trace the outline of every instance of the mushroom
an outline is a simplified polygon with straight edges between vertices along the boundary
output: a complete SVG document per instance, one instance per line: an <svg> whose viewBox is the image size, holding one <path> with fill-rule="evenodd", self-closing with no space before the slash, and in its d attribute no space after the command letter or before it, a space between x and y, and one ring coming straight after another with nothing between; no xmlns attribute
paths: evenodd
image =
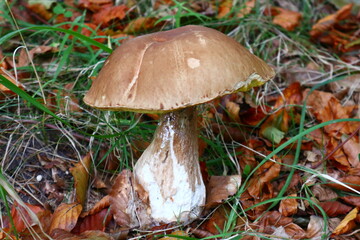
<svg viewBox="0 0 360 240"><path fill-rule="evenodd" d="M189 25L175 29L146 35L129 40L116 49L105 62L103 67L84 98L84 102L93 107L105 110L122 110L138 112L162 114L160 121L152 142L137 161L134 168L134 174L136 181L148 194L148 206L147 211L151 219L156 222L188 221L198 217L205 202L205 189L200 170L198 159L198 141L196 105L202 104L221 96L239 91L247 91L253 87L261 85L274 76L274 71L267 64L247 50L236 41L220 32L206 27Z"/></svg>

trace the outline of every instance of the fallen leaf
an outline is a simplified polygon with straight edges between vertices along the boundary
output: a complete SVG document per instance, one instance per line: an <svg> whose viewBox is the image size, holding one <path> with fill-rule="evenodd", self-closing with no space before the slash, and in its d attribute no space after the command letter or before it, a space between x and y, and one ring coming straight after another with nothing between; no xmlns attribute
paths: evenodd
<svg viewBox="0 0 360 240"><path fill-rule="evenodd" d="M358 210L359 209L355 208L350 212L346 215L346 216L335 229L332 234L332 236L337 235L343 234L350 231L351 230L356 226L355 220L357 216Z"/></svg>
<svg viewBox="0 0 360 240"><path fill-rule="evenodd" d="M351 167L355 168L359 166L360 158L360 143L356 141L354 137L350 139L342 146L343 150L347 157L348 162L350 163ZM347 140L347 137L343 136L342 139L343 141Z"/></svg>
<svg viewBox="0 0 360 240"><path fill-rule="evenodd" d="M16 81L15 77L14 76L13 77L11 73L4 69L0 69L0 75L1 75L14 84L18 87L22 89L24 89L23 85L20 82ZM7 97L12 97L17 95L12 91L0 83L0 100L4 99ZM1 79L0 81L1 83Z"/></svg>
<svg viewBox="0 0 360 240"><path fill-rule="evenodd" d="M321 202L319 203L320 207L324 210L329 217L335 217L339 215L347 214L352 208L348 206L337 201L329 201L325 202Z"/></svg>
<svg viewBox="0 0 360 240"><path fill-rule="evenodd" d="M318 200L322 202L334 200L337 198L338 198L338 194L331 189L326 186L317 184L311 188L311 191L314 197Z"/></svg>
<svg viewBox="0 0 360 240"><path fill-rule="evenodd" d="M307 227L306 234L306 238L311 239L321 239L322 235L326 234L326 232L324 232L324 227L325 223L323 218L319 217L320 216L311 215L310 218L310 220Z"/></svg>
<svg viewBox="0 0 360 240"><path fill-rule="evenodd" d="M15 227L18 232L23 232L27 227L28 226L33 226L38 224L37 219L34 219L33 216L37 216L39 214L43 214L46 210L39 206L32 205L27 203L25 203L26 207L22 206L15 202L12 207L11 210L11 216L13 220Z"/></svg>
<svg viewBox="0 0 360 240"><path fill-rule="evenodd" d="M337 179L337 180L350 187L358 191L360 191L360 176L354 175L346 175L348 176L341 177ZM352 190L344 186L337 183L336 183L333 182L325 184L328 186L339 190L350 192L352 192Z"/></svg>
<svg viewBox="0 0 360 240"><path fill-rule="evenodd" d="M345 201L347 203L356 207L360 208L360 196L356 196L348 195L350 196L345 196L340 198Z"/></svg>
<svg viewBox="0 0 360 240"><path fill-rule="evenodd" d="M233 1L231 0L223 0L225 1L221 1L221 3L218 9L218 13L216 17L218 19L224 18L225 17L230 13L233 3Z"/></svg>
<svg viewBox="0 0 360 240"><path fill-rule="evenodd" d="M128 11L128 8L124 5L118 5L120 6L115 6L103 8L92 16L92 20L95 25L101 25L102 27L106 27L113 23L113 22L124 19L126 15L126 11Z"/></svg>
<svg viewBox="0 0 360 240"><path fill-rule="evenodd" d="M79 235L68 232L62 229L55 229L53 232L53 236L52 236L54 240L100 240L114 240L112 237L105 233L101 231L88 231L84 232Z"/></svg>
<svg viewBox="0 0 360 240"><path fill-rule="evenodd" d="M19 67L28 66L31 61L33 60L35 55L42 54L49 52L54 52L58 50L54 47L48 46L41 45L43 46L37 46L29 50L27 54L27 50L24 48L22 48L19 55L17 67Z"/></svg>
<svg viewBox="0 0 360 240"><path fill-rule="evenodd" d="M310 36L313 38L319 37L319 35L326 31L327 31L339 21L347 18L350 16L352 7L353 7L353 4L347 4L335 13L327 16L319 20L312 28L310 32Z"/></svg>
<svg viewBox="0 0 360 240"><path fill-rule="evenodd" d="M109 223L112 218L112 213L111 215L110 210L106 208L96 213L88 215L84 217L80 217L77 223L77 224L72 231L72 233L74 233L79 234L87 231L94 230L104 231L106 227Z"/></svg>
<svg viewBox="0 0 360 240"><path fill-rule="evenodd" d="M298 208L298 204L297 199L293 198L286 198L281 200L279 208L279 212L284 216L289 217L287 216L291 216L297 213ZM291 197L295 197L298 195L294 194L292 194L287 196Z"/></svg>
<svg viewBox="0 0 360 240"><path fill-rule="evenodd" d="M26 5L27 8L42 18L47 21L51 19L53 17L53 13L50 11L49 10L44 4L40 3L36 3L34 4L30 4Z"/></svg>
<svg viewBox="0 0 360 240"><path fill-rule="evenodd" d="M241 182L241 176L239 175L233 175L229 176L211 176L209 181L207 185L206 206L207 208L211 208L222 203L222 202L230 196L234 195L237 191L240 186Z"/></svg>
<svg viewBox="0 0 360 240"><path fill-rule="evenodd" d="M78 0L77 4L79 7L80 8L87 9L93 12L97 12L101 10L102 9L113 6L113 1L111 0Z"/></svg>
<svg viewBox="0 0 360 240"><path fill-rule="evenodd" d="M84 208L88 189L89 177L90 172L91 168L91 153L88 153L80 162L76 163L74 167L70 168L70 171L74 178L74 185L76 197L76 203L80 203Z"/></svg>
<svg viewBox="0 0 360 240"><path fill-rule="evenodd" d="M78 220L78 218L82 210L82 205L78 203L74 203L68 204L64 203L59 206L58 206L54 212L52 217L49 231L52 236L55 229L61 229L70 232L75 226Z"/></svg>
<svg viewBox="0 0 360 240"><path fill-rule="evenodd" d="M211 216L211 217L206 220L200 227L201 229L211 233L212 234L219 234L219 230L217 229L223 229L224 225L226 222L228 218L229 217L227 217L231 209L229 207L225 206L221 206L217 208L216 209Z"/></svg>
<svg viewBox="0 0 360 240"><path fill-rule="evenodd" d="M289 31L293 31L299 25L302 18L302 15L299 13L294 11L288 10L278 7L272 7L271 10L272 16L274 16L273 21L273 23L280 26Z"/></svg>

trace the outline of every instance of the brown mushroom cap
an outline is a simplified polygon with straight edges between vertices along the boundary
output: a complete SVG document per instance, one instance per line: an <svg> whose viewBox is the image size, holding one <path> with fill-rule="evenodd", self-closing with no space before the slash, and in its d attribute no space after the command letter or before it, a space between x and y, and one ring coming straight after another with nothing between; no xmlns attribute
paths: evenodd
<svg viewBox="0 0 360 240"><path fill-rule="evenodd" d="M274 70L263 61L255 56L233 39L218 31L206 27L189 25L177 29L140 36L124 43L113 52L105 62L103 67L98 76L94 81L89 91L84 98L85 103L95 108L113 110L126 110L142 112L166 112L203 103L224 95L238 91L246 91L253 87L261 85L274 76Z"/></svg>

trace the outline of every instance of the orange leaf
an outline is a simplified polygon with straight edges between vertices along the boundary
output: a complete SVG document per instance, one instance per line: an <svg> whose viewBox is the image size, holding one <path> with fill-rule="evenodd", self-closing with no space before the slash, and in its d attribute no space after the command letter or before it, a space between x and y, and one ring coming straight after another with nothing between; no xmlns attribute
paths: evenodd
<svg viewBox="0 0 360 240"><path fill-rule="evenodd" d="M228 213L229 215L230 210L229 208L225 206L220 206L222 207L218 207L212 215L201 227L201 229L205 230L213 234L219 234L218 228L219 229L223 229L225 222L226 224Z"/></svg>
<svg viewBox="0 0 360 240"><path fill-rule="evenodd" d="M72 231L72 232L77 234L82 233L86 231L93 230L97 230L104 231L106 226L107 226L112 218L112 214L109 211L109 209L103 209L103 210L97 213L90 215L85 216L87 217L81 218L80 218L77 224L73 230Z"/></svg>
<svg viewBox="0 0 360 240"><path fill-rule="evenodd" d="M225 17L231 10L233 2L232 0L224 0L220 5L218 11L218 13L216 17L218 19Z"/></svg>
<svg viewBox="0 0 360 240"><path fill-rule="evenodd" d="M53 214L49 231L51 235L55 229L60 229L65 230L69 232L74 228L78 220L78 218L82 210L82 205L78 203L74 203L70 204L63 203L57 208Z"/></svg>
<svg viewBox="0 0 360 240"><path fill-rule="evenodd" d="M113 4L112 0L78 0L78 2L77 3L80 8L88 9L93 12L97 12L102 9L105 8L113 6Z"/></svg>
<svg viewBox="0 0 360 240"><path fill-rule="evenodd" d="M345 196L340 198L345 201L345 202L354 206L360 208L360 196Z"/></svg>
<svg viewBox="0 0 360 240"><path fill-rule="evenodd" d="M80 203L83 207L85 204L87 191L88 189L89 176L91 164L91 155L89 152L80 162L76 163L74 167L70 168L70 171L74 178L74 185L76 192L76 199L77 203Z"/></svg>
<svg viewBox="0 0 360 240"><path fill-rule="evenodd" d="M255 6L256 2L256 0L250 0L245 3L245 7L241 9L237 15L237 17L241 18L245 16L250 13Z"/></svg>
<svg viewBox="0 0 360 240"><path fill-rule="evenodd" d="M222 201L226 199L230 196L235 194L237 191L241 183L241 176L239 175L233 175L231 176L211 176L208 184L207 185L207 193L206 206L207 208L211 208L222 203Z"/></svg>
<svg viewBox="0 0 360 240"><path fill-rule="evenodd" d="M121 20L125 18L126 14L126 11L129 9L125 6L127 5L118 5L120 6L115 6L104 8L98 12L93 15L92 20L93 18L93 23L97 25L102 25L100 26L105 27L109 25L113 22L117 20Z"/></svg>
<svg viewBox="0 0 360 240"><path fill-rule="evenodd" d="M279 211L283 216L289 216L293 215L297 213L298 205L297 199L293 198L288 198L290 199L285 199L281 200L280 204ZM296 194L292 194L288 196L296 196Z"/></svg>
<svg viewBox="0 0 360 240"><path fill-rule="evenodd" d="M332 234L332 236L335 235L335 236L338 235L345 233L353 229L356 225L355 220L357 216L358 210L359 209L355 208L350 212L346 215L346 216L335 229Z"/></svg>
<svg viewBox="0 0 360 240"><path fill-rule="evenodd" d="M15 78L9 72L4 69L0 69L0 75L1 75L7 79L18 87L19 87L22 89L24 89L21 83L17 82ZM4 85L0 84L0 100L3 99L4 99L7 97L15 96L16 94L6 87Z"/></svg>
<svg viewBox="0 0 360 240"><path fill-rule="evenodd" d="M289 31L293 31L300 23L302 16L300 13L293 11L292 11L277 7L272 7L272 12L276 12L276 13L273 19L273 23L280 26Z"/></svg>
<svg viewBox="0 0 360 240"><path fill-rule="evenodd" d="M37 224L31 216L31 213L28 212L29 209L33 214L37 215L40 214L46 210L42 208L43 207L33 205L26 203L25 202L26 208L16 203L12 206L11 213L11 215L13 219L15 227L18 232L23 232L26 228L26 226L32 226L35 224Z"/></svg>
<svg viewBox="0 0 360 240"><path fill-rule="evenodd" d="M310 36L313 38L319 37L319 35L328 30L335 24L339 21L347 18L350 16L352 7L353 7L353 4L347 4L335 13L327 16L321 19L313 26L311 31L310 32Z"/></svg>

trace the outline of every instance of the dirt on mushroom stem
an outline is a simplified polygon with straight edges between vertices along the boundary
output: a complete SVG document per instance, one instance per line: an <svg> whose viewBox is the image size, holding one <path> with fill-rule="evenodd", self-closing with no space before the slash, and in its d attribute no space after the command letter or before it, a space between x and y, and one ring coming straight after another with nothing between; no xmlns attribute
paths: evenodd
<svg viewBox="0 0 360 240"><path fill-rule="evenodd" d="M198 140L197 123L196 119L197 115L196 107L192 107L163 114L158 127L155 133L153 141L145 151L136 164L134 170L136 181L144 188L148 195L149 205L147 210L154 222L169 222L179 220L185 222L198 217L205 202L205 186L202 179L198 159Z"/></svg>

